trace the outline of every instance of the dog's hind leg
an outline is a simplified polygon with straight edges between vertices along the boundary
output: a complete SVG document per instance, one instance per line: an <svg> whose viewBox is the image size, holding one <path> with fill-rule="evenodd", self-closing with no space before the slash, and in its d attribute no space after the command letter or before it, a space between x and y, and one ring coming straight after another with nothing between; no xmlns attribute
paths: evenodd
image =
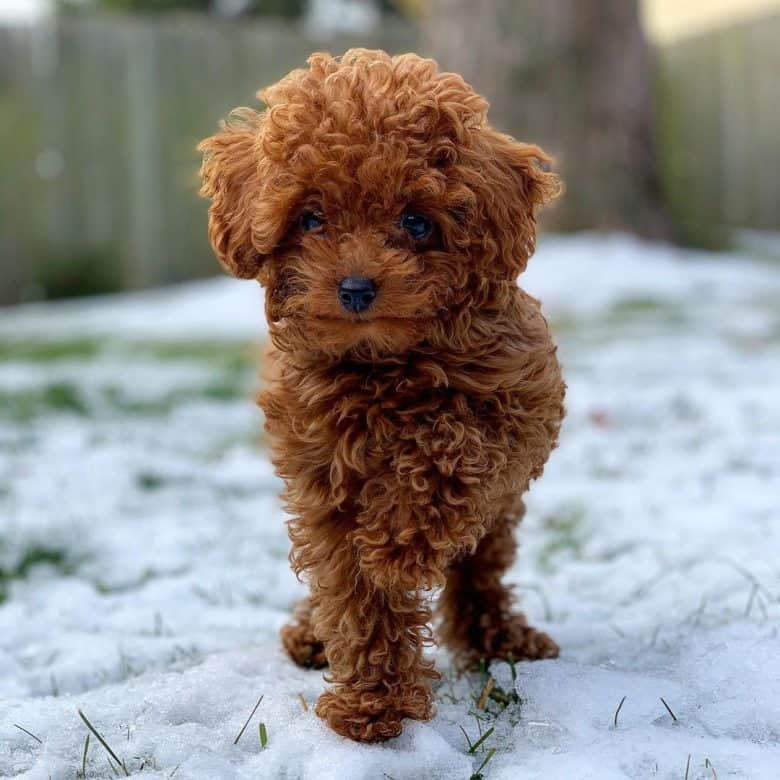
<svg viewBox="0 0 780 780"><path fill-rule="evenodd" d="M559 650L557 645L548 635L529 626L524 615L512 609L513 599L510 589L500 579L514 560L516 548L513 532L524 511L523 503L515 499L507 501L506 512L481 541L473 555L454 562L448 574L447 582L439 603L438 611L441 621L439 633L442 641L462 658L470 662L494 658L506 659L511 654L516 660L536 660L557 657Z"/></svg>
<svg viewBox="0 0 780 780"><path fill-rule="evenodd" d="M312 625L312 614L313 606L311 598L305 598L296 605L292 621L283 627L280 632L282 643L290 656L297 664L303 667L316 669L325 668L328 664L325 652L324 644L315 637Z"/></svg>

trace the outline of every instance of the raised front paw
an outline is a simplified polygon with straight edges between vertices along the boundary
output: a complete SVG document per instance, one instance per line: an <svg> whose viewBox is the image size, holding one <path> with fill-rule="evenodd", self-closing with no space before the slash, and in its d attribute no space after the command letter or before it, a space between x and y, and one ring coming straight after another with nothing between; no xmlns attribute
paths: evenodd
<svg viewBox="0 0 780 780"><path fill-rule="evenodd" d="M318 669L326 667L328 663L323 643L317 640L308 624L297 622L283 626L280 633L282 643L290 656L296 664L305 668Z"/></svg>
<svg viewBox="0 0 780 780"><path fill-rule="evenodd" d="M360 742L379 742L398 736L402 730L402 718L425 720L433 716L432 695L430 689L424 684L416 684L401 691L375 690L361 690L355 687L339 685L319 697L315 711L334 731L343 736Z"/></svg>

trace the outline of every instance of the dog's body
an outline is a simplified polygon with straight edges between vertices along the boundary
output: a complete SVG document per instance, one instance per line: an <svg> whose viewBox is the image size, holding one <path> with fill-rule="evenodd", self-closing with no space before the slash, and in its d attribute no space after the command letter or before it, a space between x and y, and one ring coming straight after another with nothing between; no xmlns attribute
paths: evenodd
<svg viewBox="0 0 780 780"><path fill-rule="evenodd" d="M333 688L321 695L316 709L338 733L369 742L398 735L403 717L422 719L432 715L430 680L437 675L422 649L430 637L426 591L444 585L440 606L442 640L465 658L543 658L557 655L557 645L511 610L511 594L499 579L515 557L512 531L522 514L521 494L541 471L556 440L562 417L564 388L550 335L537 303L515 285L535 245L535 209L557 192L557 178L542 170L543 152L495 132L485 121L486 103L456 75L439 73L430 60L355 50L338 59L315 54L307 71L296 71L263 95L270 109L262 115L244 109L204 144L204 193L211 198L210 235L221 262L236 275L257 278L264 286L272 348L267 388L261 398L278 473L285 480L294 570L308 579L312 592L281 637L294 661L314 668L329 665Z"/></svg>

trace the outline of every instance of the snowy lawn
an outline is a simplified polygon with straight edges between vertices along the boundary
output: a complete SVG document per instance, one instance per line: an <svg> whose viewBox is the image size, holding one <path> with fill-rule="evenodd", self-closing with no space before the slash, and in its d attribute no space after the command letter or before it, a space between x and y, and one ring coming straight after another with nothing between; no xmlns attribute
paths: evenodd
<svg viewBox="0 0 780 780"><path fill-rule="evenodd" d="M261 434L261 414L250 401L262 332L262 294L253 284L218 280L147 294L0 312L0 776L53 779L126 775L93 734L83 758L88 729L77 713L81 709L131 775L158 778L456 779L577 778L779 778L780 765L780 267L743 257L694 254L619 237L583 237L546 239L522 284L542 299L559 341L569 387L568 410L560 447L530 494L519 559L511 574L526 612L562 644L561 660L533 664L499 665L458 678L447 652L435 651L444 677L437 691L438 716L430 723L409 723L402 737L382 746L358 746L332 734L311 709L324 684L321 673L296 668L281 651L276 634L303 590L288 570L285 524ZM482 710L477 700L489 673L499 685ZM263 700L237 744L236 738L260 696Z"/></svg>

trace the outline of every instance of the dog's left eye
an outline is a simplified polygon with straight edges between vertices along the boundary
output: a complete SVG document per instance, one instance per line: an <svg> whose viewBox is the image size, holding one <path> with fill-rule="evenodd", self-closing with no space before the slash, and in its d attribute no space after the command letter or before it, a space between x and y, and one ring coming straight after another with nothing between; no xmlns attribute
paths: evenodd
<svg viewBox="0 0 780 780"><path fill-rule="evenodd" d="M317 228L324 224L324 220L313 212L305 212L300 219L300 223L303 230L307 232Z"/></svg>
<svg viewBox="0 0 780 780"><path fill-rule="evenodd" d="M412 212L407 212L401 216L400 226L408 233L410 237L416 241L420 241L426 238L431 232L434 224L426 217L420 214Z"/></svg>

